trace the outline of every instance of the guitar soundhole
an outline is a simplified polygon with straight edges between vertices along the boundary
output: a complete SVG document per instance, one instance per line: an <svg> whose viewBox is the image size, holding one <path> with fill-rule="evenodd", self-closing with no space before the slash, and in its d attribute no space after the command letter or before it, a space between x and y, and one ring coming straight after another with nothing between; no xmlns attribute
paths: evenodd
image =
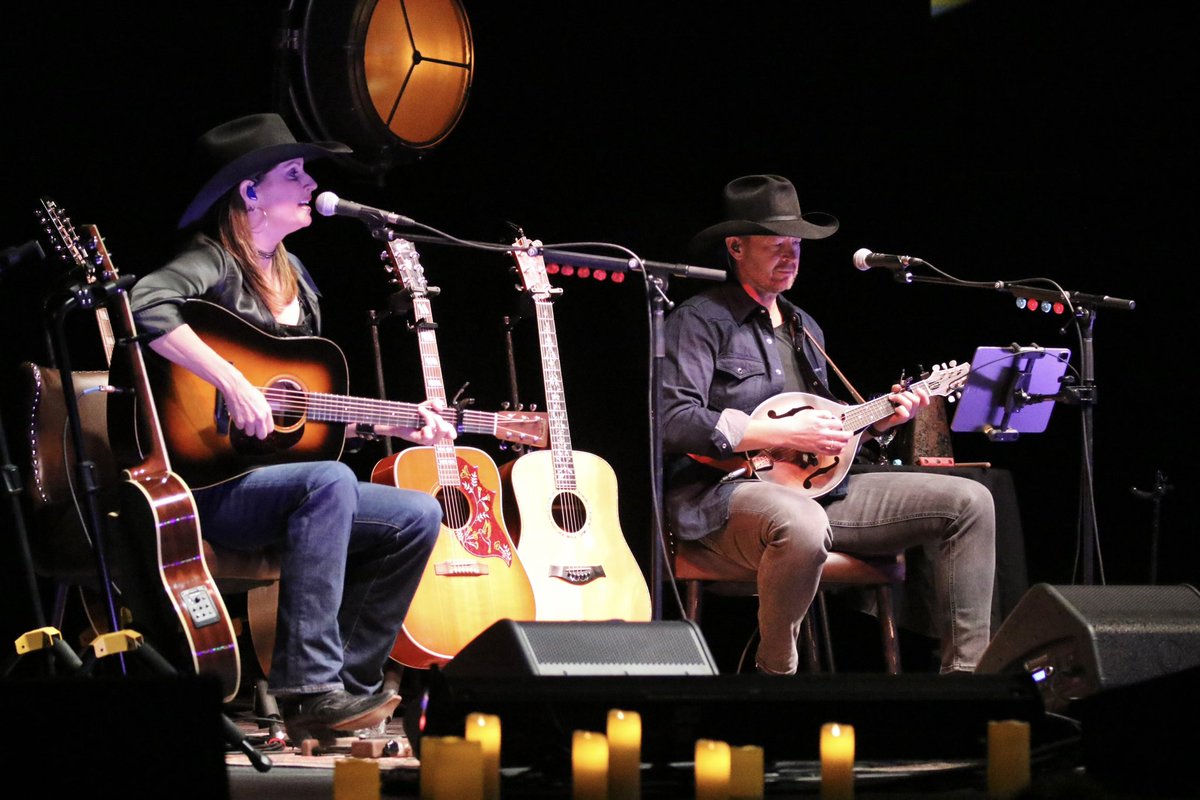
<svg viewBox="0 0 1200 800"><path fill-rule="evenodd" d="M288 379L280 379L272 382L268 394L276 429L288 429L300 424L303 420L306 409L305 400L303 396L304 389L298 382Z"/></svg>
<svg viewBox="0 0 1200 800"><path fill-rule="evenodd" d="M467 525L470 520L471 510L470 501L462 490L457 487L447 488L443 487L437 492L436 496L443 509L443 524L452 529L458 529Z"/></svg>
<svg viewBox="0 0 1200 800"><path fill-rule="evenodd" d="M587 519L587 511L583 502L576 494L564 492L557 495L552 504L552 515L557 526L568 533L577 533L585 526Z"/></svg>

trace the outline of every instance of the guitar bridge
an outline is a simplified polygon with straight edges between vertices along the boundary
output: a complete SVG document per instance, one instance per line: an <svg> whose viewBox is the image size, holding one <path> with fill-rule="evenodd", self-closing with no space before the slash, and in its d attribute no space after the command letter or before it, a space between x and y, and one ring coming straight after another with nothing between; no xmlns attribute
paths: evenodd
<svg viewBox="0 0 1200 800"><path fill-rule="evenodd" d="M584 585L605 576L604 568L599 565L593 566L550 566L549 577L560 579L572 585Z"/></svg>
<svg viewBox="0 0 1200 800"><path fill-rule="evenodd" d="M451 560L436 563L434 569L437 576L480 576L489 574L488 565L480 562L467 560Z"/></svg>
<svg viewBox="0 0 1200 800"><path fill-rule="evenodd" d="M221 617L216 605L206 587L198 586L182 591L180 596L183 606L197 629L220 621Z"/></svg>

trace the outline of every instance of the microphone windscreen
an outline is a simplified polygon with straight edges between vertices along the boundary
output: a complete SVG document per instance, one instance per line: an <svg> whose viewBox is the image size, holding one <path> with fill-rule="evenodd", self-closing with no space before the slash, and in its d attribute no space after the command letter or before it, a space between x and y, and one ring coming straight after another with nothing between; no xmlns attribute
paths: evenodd
<svg viewBox="0 0 1200 800"><path fill-rule="evenodd" d="M873 252L867 248L859 248L853 255L853 262L855 267L861 271L865 271L870 268L866 260Z"/></svg>
<svg viewBox="0 0 1200 800"><path fill-rule="evenodd" d="M315 202L315 206L319 214L326 216L331 216L335 215L339 199L337 195L326 190L318 195Z"/></svg>

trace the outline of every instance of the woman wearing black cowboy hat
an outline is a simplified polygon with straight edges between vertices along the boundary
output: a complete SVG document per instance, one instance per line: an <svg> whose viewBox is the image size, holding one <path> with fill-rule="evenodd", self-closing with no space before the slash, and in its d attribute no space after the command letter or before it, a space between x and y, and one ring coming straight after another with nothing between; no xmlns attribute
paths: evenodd
<svg viewBox="0 0 1200 800"><path fill-rule="evenodd" d="M730 269L730 281L681 303L666 320L667 357L663 372L664 450L675 455L666 463L666 511L675 536L699 541L729 562L757 571L760 635L756 666L765 673L786 674L796 672L798 628L817 590L822 567L830 550L862 554L892 554L923 545L934 567L933 624L941 640L941 670L972 671L989 641L994 558L995 517L991 495L980 483L959 477L908 473L860 474L815 499L786 485L749 477L735 478L686 454L724 461L739 452L778 447L833 457L853 439L837 414L815 407L776 419L750 416L762 402L783 392L801 391L830 398L823 334L812 317L783 297L797 277L802 239L823 239L836 232L838 221L829 215L802 213L793 184L778 175L754 175L733 180L725 188L725 220L705 229L692 240L696 251L720 244ZM873 424L870 434L881 436L928 404L928 397L895 386L890 397L895 412Z"/></svg>
<svg viewBox="0 0 1200 800"><path fill-rule="evenodd" d="M276 695L291 739L328 738L333 731L370 727L383 721L395 706L394 694L380 692L383 668L438 534L442 511L435 499L424 493L359 482L349 467L337 461L271 465L194 492L204 537L230 549L255 550L273 546L282 555L277 630L269 678L270 692ZM189 245L172 261L138 281L130 295L139 331L152 336L151 350L214 384L226 401L233 425L262 440L274 429L271 409L262 393L185 324L179 308L186 299L199 298L218 304L273 335L319 334L318 293L309 273L283 246L285 236L311 224L311 200L316 184L305 170L305 161L349 150L338 143L299 143L276 114L257 114L219 125L199 138L197 156L207 178L180 219L180 227L199 229ZM424 426L415 430L380 426L376 432L423 444L455 437L454 428L423 404Z"/></svg>

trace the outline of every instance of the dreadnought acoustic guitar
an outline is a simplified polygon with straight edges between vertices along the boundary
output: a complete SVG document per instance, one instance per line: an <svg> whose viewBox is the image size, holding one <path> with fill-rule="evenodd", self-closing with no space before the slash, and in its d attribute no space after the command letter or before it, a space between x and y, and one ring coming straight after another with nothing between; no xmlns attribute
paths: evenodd
<svg viewBox="0 0 1200 800"><path fill-rule="evenodd" d="M124 582L123 593L133 611L136 628L146 624L149 632L165 636L176 630L183 636L171 638L181 651L186 647L196 673L214 675L220 680L226 702L235 697L240 680L240 660L235 633L222 598L205 563L198 514L189 486L172 470L166 450L127 294L118 290L115 302L123 357L113 359L113 383L133 391L111 395L108 411L109 439L118 463L125 466L120 487L120 528L124 540L121 545L130 570L142 573L143 578ZM106 280L115 281L118 274L96 226L86 226L92 250ZM128 401L113 405L112 398Z"/></svg>
<svg viewBox="0 0 1200 800"><path fill-rule="evenodd" d="M785 392L763 401L751 415L751 419L781 419L810 409L823 410L838 415L842 421L844 430L856 432L840 452L835 454L806 452L782 447L759 450L720 460L691 453L693 459L732 475L743 476L755 475L770 482L784 484L810 497L818 497L832 490L842 481L852 464L864 431L875 422L891 416L895 408L886 395L858 405L848 406L819 396L801 392ZM955 365L952 361L948 366L937 368L922 380L909 384L908 388L935 396L950 395L963 386L970 370L970 364Z"/></svg>
<svg viewBox="0 0 1200 800"><path fill-rule="evenodd" d="M479 634L500 619L535 620L535 600L530 581L504 525L500 474L493 460L482 450L444 442L429 446L407 448L376 463L371 477L374 482L431 493L442 505L441 530L391 654L400 663L417 668L446 663ZM447 403L427 282L415 248L408 240L394 239L386 247L392 273L412 299L413 315L411 324L417 335L427 399Z"/></svg>
<svg viewBox="0 0 1200 800"><path fill-rule="evenodd" d="M424 424L416 404L346 396L348 369L343 353L332 341L319 337L276 337L264 332L220 306L201 300L190 300L181 305L182 316L200 338L241 371L252 384L260 388L272 409L276 429L263 440L244 434L232 424L222 398L216 388L182 366L165 361L150 377L161 414L167 450L176 469L193 488L205 488L266 465L299 461L336 460L342 455L347 422L419 428ZM543 415L515 412L495 413L447 408L441 415L462 432L490 435L503 440L534 445L546 441L546 419Z"/></svg>
<svg viewBox="0 0 1200 800"><path fill-rule="evenodd" d="M509 528L518 528L518 551L533 586L539 620L605 620L648 621L652 615L648 584L625 539L619 523L617 478L610 465L594 454L573 450L567 417L550 286L542 256L529 254L532 243L523 237L515 243L512 251L526 291L531 297L536 310L546 403L550 425L550 451L529 452L509 464L507 477L518 513Z"/></svg>

